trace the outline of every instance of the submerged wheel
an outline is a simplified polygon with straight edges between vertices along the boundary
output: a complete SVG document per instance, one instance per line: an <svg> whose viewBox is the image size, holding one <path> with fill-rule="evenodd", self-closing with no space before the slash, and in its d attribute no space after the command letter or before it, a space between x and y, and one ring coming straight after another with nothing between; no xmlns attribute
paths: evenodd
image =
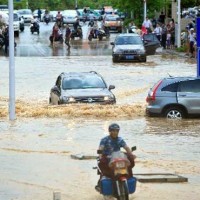
<svg viewBox="0 0 200 200"><path fill-rule="evenodd" d="M181 119L185 117L185 113L184 112L181 108L175 107L170 107L172 108L168 108L165 112L164 116L169 119Z"/></svg>
<svg viewBox="0 0 200 200"><path fill-rule="evenodd" d="M119 182L119 186L120 192L121 195L117 197L117 200L129 200L128 188L126 187L128 187L125 181L121 181L123 182Z"/></svg>

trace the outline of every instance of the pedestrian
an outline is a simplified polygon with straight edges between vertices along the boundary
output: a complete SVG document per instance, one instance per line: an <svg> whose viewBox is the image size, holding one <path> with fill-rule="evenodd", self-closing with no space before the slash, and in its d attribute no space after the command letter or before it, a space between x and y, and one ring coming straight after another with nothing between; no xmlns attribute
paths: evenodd
<svg viewBox="0 0 200 200"><path fill-rule="evenodd" d="M189 34L188 38L189 36L190 47L190 55L191 53L190 58L195 58L195 50L194 45L196 42L196 34L194 32L194 28L191 28Z"/></svg>
<svg viewBox="0 0 200 200"><path fill-rule="evenodd" d="M174 19L171 19L169 26L170 24L171 41L171 49L173 49L175 44L175 26Z"/></svg>
<svg viewBox="0 0 200 200"><path fill-rule="evenodd" d="M165 14L162 12L164 11L162 11L159 17L159 22L163 24L165 23Z"/></svg>
<svg viewBox="0 0 200 200"><path fill-rule="evenodd" d="M66 25L66 29L65 38L65 44L69 47L66 49L70 50L70 46L71 48L70 43L71 34L71 30L69 26L70 25Z"/></svg>
<svg viewBox="0 0 200 200"><path fill-rule="evenodd" d="M161 28L159 24L157 24L155 30L154 28L154 33L155 33L157 38L158 38L159 41L161 41L162 28Z"/></svg>
<svg viewBox="0 0 200 200"><path fill-rule="evenodd" d="M41 15L42 13L39 7L38 10L38 14L37 12L39 21L41 21Z"/></svg>
<svg viewBox="0 0 200 200"><path fill-rule="evenodd" d="M144 20L142 25L147 29L147 33L151 33L152 31L151 30L152 24L150 20L149 20L147 16L145 20Z"/></svg>
<svg viewBox="0 0 200 200"><path fill-rule="evenodd" d="M171 34L169 30L167 32L167 40L166 38L167 46L166 44L167 48L167 49L171 49Z"/></svg>
<svg viewBox="0 0 200 200"><path fill-rule="evenodd" d="M167 28L165 24L162 24L162 28L161 41L161 46L164 48L162 49L166 49L166 45L167 35Z"/></svg>

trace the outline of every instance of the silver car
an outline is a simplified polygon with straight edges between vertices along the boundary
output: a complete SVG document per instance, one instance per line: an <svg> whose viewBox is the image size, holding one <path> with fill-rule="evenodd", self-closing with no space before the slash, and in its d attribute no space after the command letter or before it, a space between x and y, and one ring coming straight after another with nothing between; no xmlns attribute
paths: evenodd
<svg viewBox="0 0 200 200"><path fill-rule="evenodd" d="M146 54L146 50L145 50L143 42L141 38L138 34L132 33L128 33L124 34L119 34L115 39L115 41L110 43L113 46L112 51L112 58L113 62L128 61L134 61L136 60L142 62L146 62L147 57Z"/></svg>
<svg viewBox="0 0 200 200"><path fill-rule="evenodd" d="M160 80L152 87L148 93L146 100L148 104L146 108L146 111L147 115L152 116L157 116L155 115L163 116L167 118L176 119L180 119L188 116L195 115L200 115L200 78L194 77L168 77L170 78L165 78Z"/></svg>
<svg viewBox="0 0 200 200"><path fill-rule="evenodd" d="M63 104L79 103L106 104L115 104L116 100L114 94L110 91L116 87L113 85L107 86L102 76L99 74L93 71L90 72L83 72L77 73L79 72L62 73L59 75L54 86L55 87L52 87L50 92L49 103L54 105Z"/></svg>

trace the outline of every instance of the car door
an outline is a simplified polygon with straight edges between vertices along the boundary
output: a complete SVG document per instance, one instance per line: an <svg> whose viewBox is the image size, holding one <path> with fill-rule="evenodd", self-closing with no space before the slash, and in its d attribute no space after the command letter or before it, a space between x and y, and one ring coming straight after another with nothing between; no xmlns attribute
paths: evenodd
<svg viewBox="0 0 200 200"><path fill-rule="evenodd" d="M200 79L196 79L192 80L188 80L180 82L177 94L178 103L184 105L187 109L189 114L200 114Z"/></svg>

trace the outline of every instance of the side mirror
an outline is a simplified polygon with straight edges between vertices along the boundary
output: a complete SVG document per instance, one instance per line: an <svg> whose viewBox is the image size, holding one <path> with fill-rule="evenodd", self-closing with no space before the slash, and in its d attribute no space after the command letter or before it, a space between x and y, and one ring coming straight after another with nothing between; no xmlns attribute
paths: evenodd
<svg viewBox="0 0 200 200"><path fill-rule="evenodd" d="M109 90L115 89L115 86L114 85L110 85L109 88Z"/></svg>
<svg viewBox="0 0 200 200"><path fill-rule="evenodd" d="M131 151L135 151L137 149L136 146L133 146L131 149Z"/></svg>
<svg viewBox="0 0 200 200"><path fill-rule="evenodd" d="M52 89L52 93L53 92L57 94L60 94L60 88L59 90L58 86L54 86Z"/></svg>
<svg viewBox="0 0 200 200"><path fill-rule="evenodd" d="M111 45L114 45L114 42L110 42Z"/></svg>
<svg viewBox="0 0 200 200"><path fill-rule="evenodd" d="M97 154L102 154L103 152L103 150L97 150Z"/></svg>

